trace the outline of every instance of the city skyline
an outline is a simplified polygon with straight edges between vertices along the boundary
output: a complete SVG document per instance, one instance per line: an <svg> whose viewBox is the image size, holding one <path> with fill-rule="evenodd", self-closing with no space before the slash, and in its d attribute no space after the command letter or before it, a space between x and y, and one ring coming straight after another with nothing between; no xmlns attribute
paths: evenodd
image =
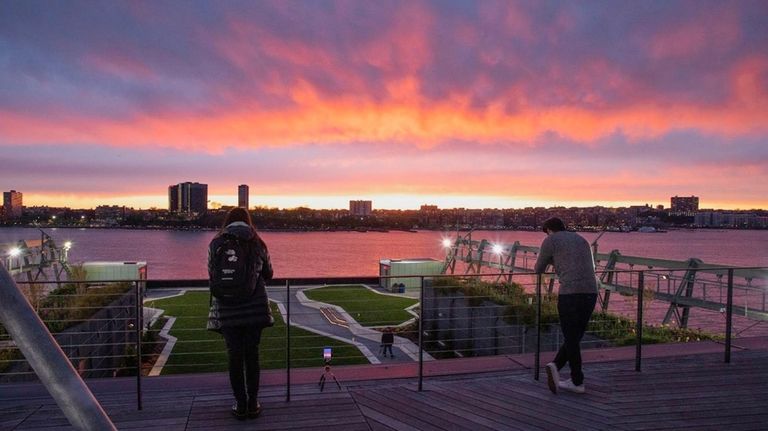
<svg viewBox="0 0 768 431"><path fill-rule="evenodd" d="M768 49L768 9L760 2L594 2L396 1L385 4L365 2L143 3L29 2L0 3L0 40L5 55L0 61L0 189L23 192L24 205L85 208L114 204L143 209L168 207L167 185L191 179L207 185L210 205L237 206L237 184L251 185L250 206L330 208L347 208L350 200L372 200L376 208L416 209L427 203L443 208L608 207L669 204L669 196L701 196L700 208L768 209Z"/></svg>

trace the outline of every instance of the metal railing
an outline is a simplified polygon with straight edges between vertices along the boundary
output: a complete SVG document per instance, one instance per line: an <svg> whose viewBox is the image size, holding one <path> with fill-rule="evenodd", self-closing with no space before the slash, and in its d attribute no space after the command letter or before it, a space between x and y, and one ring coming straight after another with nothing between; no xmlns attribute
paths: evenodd
<svg viewBox="0 0 768 431"><path fill-rule="evenodd" d="M556 309L557 287L553 274L536 275L520 272L417 276L397 275L390 278L415 280L401 294L380 288L382 277L274 280L269 288L276 325L263 331L260 350L262 369L286 369L286 400L290 400L292 370L303 367L319 367L323 365L322 350L331 346L334 365L418 362L418 389L422 390L426 361L496 355L534 354L534 378L539 379L541 354L556 350L562 340ZM127 282L16 283L27 292L28 301L82 378L136 375L137 408L142 408L142 378L172 373L226 371L226 350L220 336L205 329L209 302L206 280L139 280ZM634 345L635 369L641 371L644 344L658 342L680 342L709 339L724 343L724 361L730 361L733 337L768 333L765 316L749 304L766 297L765 268L688 267L675 269L616 269L599 271L601 302L614 293L610 307L597 307L582 345L586 349ZM0 330L0 377L4 381L34 378L34 374L17 352L24 341ZM395 358L386 358L381 348L381 333L390 326L395 332ZM664 322L671 303L686 317L686 328L675 322ZM665 302L665 295L681 286L683 294ZM697 276L693 281L685 276L696 270Z"/></svg>
<svg viewBox="0 0 768 431"><path fill-rule="evenodd" d="M79 376L58 344L17 286L6 269L0 265L0 320L3 324L3 332L11 334L18 344L18 348L23 354L72 425L81 430L115 430L114 425L84 382Z"/></svg>

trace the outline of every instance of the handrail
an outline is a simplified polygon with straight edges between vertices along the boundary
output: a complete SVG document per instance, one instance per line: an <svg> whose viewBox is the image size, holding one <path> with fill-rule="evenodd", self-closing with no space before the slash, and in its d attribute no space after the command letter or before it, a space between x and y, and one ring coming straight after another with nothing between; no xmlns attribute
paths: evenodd
<svg viewBox="0 0 768 431"><path fill-rule="evenodd" d="M110 419L65 355L39 317L22 293L4 266L0 265L0 320L40 379L70 422L76 428L82 430L117 430Z"/></svg>
<svg viewBox="0 0 768 431"><path fill-rule="evenodd" d="M294 343L297 350L306 351L319 349L323 344L305 344L302 339L312 338L291 330L294 315L298 318L296 328L301 328L302 316L308 314L299 307L297 312L292 312L292 291L317 284L332 284L346 285L368 279L372 285L382 279L415 277L421 280L421 288L418 293L420 305L418 313L417 328L412 327L403 332L409 334L412 342L418 338L418 358L418 389L423 391L423 380L426 376L423 365L424 357L433 354L455 353L460 358L464 350L478 352L483 355L502 349L520 348L519 353L530 352L534 340L534 379L539 379L542 344L547 343L548 349L559 344L559 336L556 328L552 331L552 322L542 323L542 304L551 302L552 282L556 277L556 273L548 272L543 274L523 273L514 273L527 295L534 294L535 305L528 296L528 305L534 305L535 317L535 341L527 329L518 335L503 333L516 340L514 345L502 343L488 343L487 340L497 340L500 335L494 329L507 327L510 325L494 322L473 325L471 329L492 330L492 335L484 332L452 334L444 337L440 333L443 327L441 322L455 322L460 325L472 319L473 310L487 307L471 300L478 298L486 298L485 294L470 291L463 298L471 301L461 306L461 310L469 310L466 315L461 314L442 316L446 309L453 310L453 305L448 308L436 301L431 303L425 296L424 280L433 281L442 278L453 278L463 280L479 280L483 277L499 282L499 275L508 276L512 282L511 274L507 273L487 272L489 273L417 275L366 276L348 277L316 277L311 278L291 277L270 282L271 292L284 291L285 299L279 300L285 308L281 310L285 326L284 357L269 360L269 362L284 361L287 380L286 401L291 401L291 377L293 364L304 359L291 360ZM645 326L647 322L645 316L645 293L651 293L654 298L672 298L671 293L664 293L660 288L660 280L672 280L663 284L677 285L682 278L674 274L682 273L682 269L659 268L635 269L599 269L596 274L628 275L628 283L623 279L621 284L617 279L609 283L601 282L600 287L603 292L615 291L633 296L636 302L636 320L630 324L634 327L636 354L635 370L640 371L642 355L643 332L649 331L653 336L653 328ZM714 282L721 293L720 304L715 308L709 305L716 303L711 300L707 302L706 287L703 299L695 297L681 296L673 298L675 307L695 307L717 311L726 311L726 335L725 340L726 362L730 361L731 335L731 320L734 316L734 300L741 302L740 290L734 299L734 287L742 290L745 286L734 286L733 281L734 274L745 272L752 274L768 273L764 267L747 268L741 267L728 267L728 284L718 282L714 277L703 282L710 283ZM129 282L135 285L136 302L130 306L136 306L136 316L143 316L143 295L148 288L157 289L172 286L172 288L206 286L207 279L192 280L99 280L98 282L74 281L70 283L92 283ZM136 350L126 351L126 357L135 355L136 362L138 409L141 410L141 376L142 344L149 345L156 342L142 340L143 329L148 334L159 332L159 329L145 328L138 322L136 326L129 326L135 333ZM175 344L179 346L192 346L194 351L184 351L173 354L181 358L223 352L206 346L197 348L195 343L208 343L208 340L185 340ZM765 310L765 297L763 279L756 286L746 286L750 289L762 289L757 292L762 294L763 311L748 309L744 306L744 316L768 319L768 314ZM222 362L206 359L201 362L172 365L183 371L183 367L218 366ZM722 271L722 266L713 267L704 266L695 268L699 273L709 270ZM509 295L510 291L507 287L500 285L497 293ZM203 327L195 329L182 328L177 331L204 331ZM466 347L464 341L473 340L477 345ZM200 318L196 315L177 318L178 320ZM270 352L280 351L282 347L269 347ZM20 281L14 283L18 286L32 284ZM39 284L48 284L59 283L53 281L37 282ZM507 321L511 325L521 325L519 318L516 323ZM58 322L62 319L54 315L52 321ZM438 287L444 293L446 288L444 284ZM17 339L16 334L11 333L11 339ZM352 300L351 302L363 302L368 300ZM73 307L78 309L99 307ZM65 351L68 347L62 343L62 347ZM451 342L446 346L441 341ZM123 369L123 364L114 369ZM92 345L75 343L80 346ZM621 311L631 313L631 309ZM411 355L412 359L416 360L416 355ZM208 313L206 308L201 314ZM741 310L737 316L741 318ZM69 359L80 357L75 355ZM723 296L728 292L728 298ZM337 358L346 358L341 355ZM426 310L431 311L425 315ZM629 319L633 316L626 315ZM135 320L140 323L140 318ZM40 379L44 381L41 374Z"/></svg>

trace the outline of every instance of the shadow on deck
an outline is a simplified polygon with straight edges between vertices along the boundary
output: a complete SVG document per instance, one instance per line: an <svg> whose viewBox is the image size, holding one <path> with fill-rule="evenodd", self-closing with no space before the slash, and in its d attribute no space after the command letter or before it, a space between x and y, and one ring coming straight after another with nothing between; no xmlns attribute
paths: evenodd
<svg viewBox="0 0 768 431"><path fill-rule="evenodd" d="M418 392L414 364L343 367L334 370L345 387L340 391L329 385L321 394L316 384L322 369L293 371L291 401L286 403L285 372L263 372L260 398L265 411L259 419L239 423L227 412L232 401L225 373L144 378L144 410L136 411L135 379L128 378L88 381L93 391L119 429L165 430L320 430L623 430L700 429L761 430L768 429L768 341L764 338L735 340L730 364L723 363L723 345L709 342L644 347L642 372L634 372L634 347L585 351L587 395L550 394L542 372L540 381L533 380L533 355L506 356L425 363L424 391ZM68 421L40 384L9 384L0 386L0 430L69 429ZM551 354L543 353L543 363Z"/></svg>

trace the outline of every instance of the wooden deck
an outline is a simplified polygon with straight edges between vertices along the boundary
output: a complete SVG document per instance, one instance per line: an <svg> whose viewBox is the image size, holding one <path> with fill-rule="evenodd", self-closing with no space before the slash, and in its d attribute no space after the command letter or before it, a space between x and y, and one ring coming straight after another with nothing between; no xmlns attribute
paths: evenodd
<svg viewBox="0 0 768 431"><path fill-rule="evenodd" d="M290 403L285 401L285 388L277 384L262 387L261 398L264 411L259 419L240 422L229 416L231 397L224 375L204 375L195 378L165 377L145 379L144 410L137 411L133 379L117 379L90 384L101 403L119 429L162 430L323 430L652 430L767 430L768 424L768 346L733 351L731 364L724 364L722 353L688 354L682 345L675 355L645 358L642 372L634 372L634 361L623 359L587 363L587 394L551 394L546 386L544 372L539 382L534 380L530 369L522 366L509 370L426 378L423 392L418 392L415 378L345 382L341 392L329 384L322 394L315 383L294 384ZM50 430L71 429L60 410L40 385L0 385L0 430Z"/></svg>

